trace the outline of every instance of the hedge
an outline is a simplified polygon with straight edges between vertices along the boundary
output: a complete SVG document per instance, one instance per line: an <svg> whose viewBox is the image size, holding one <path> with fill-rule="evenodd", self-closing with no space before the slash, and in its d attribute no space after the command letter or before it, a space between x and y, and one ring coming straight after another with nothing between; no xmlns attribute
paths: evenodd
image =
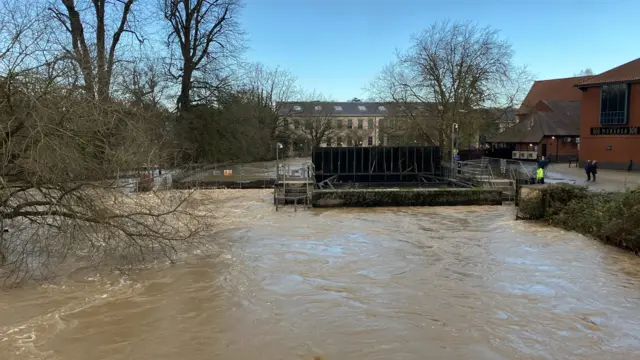
<svg viewBox="0 0 640 360"><path fill-rule="evenodd" d="M584 186L565 184L552 184L540 189L527 199L521 199L519 211L525 218L544 221L554 226L588 235L607 243L639 253L640 249L640 188L631 189L621 192L591 192Z"/></svg>

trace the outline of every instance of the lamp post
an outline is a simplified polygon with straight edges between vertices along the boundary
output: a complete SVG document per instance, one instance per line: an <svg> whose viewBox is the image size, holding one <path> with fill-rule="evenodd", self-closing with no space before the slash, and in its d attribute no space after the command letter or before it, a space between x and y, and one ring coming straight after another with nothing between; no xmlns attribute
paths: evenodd
<svg viewBox="0 0 640 360"><path fill-rule="evenodd" d="M457 145L457 140L458 124L453 122L451 132L451 165L452 177L454 177L456 171L455 170L455 160Z"/></svg>
<svg viewBox="0 0 640 360"><path fill-rule="evenodd" d="M279 149L283 148L283 144L282 144L279 142L277 142L276 145L276 178L277 180L280 171L279 160Z"/></svg>
<svg viewBox="0 0 640 360"><path fill-rule="evenodd" d="M276 145L276 163L278 162L279 158L279 149L283 148L283 144L282 144L279 142L277 142Z"/></svg>

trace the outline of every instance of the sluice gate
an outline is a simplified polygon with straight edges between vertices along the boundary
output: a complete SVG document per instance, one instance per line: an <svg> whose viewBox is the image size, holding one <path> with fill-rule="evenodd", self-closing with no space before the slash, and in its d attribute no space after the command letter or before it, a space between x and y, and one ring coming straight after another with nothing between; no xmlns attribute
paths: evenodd
<svg viewBox="0 0 640 360"><path fill-rule="evenodd" d="M429 182L424 178L435 178L442 177L441 156L441 148L436 146L380 146L376 147L317 147L312 150L312 162L315 172L315 182L321 188L325 185L345 183L357 184L367 186L384 186L423 185Z"/></svg>

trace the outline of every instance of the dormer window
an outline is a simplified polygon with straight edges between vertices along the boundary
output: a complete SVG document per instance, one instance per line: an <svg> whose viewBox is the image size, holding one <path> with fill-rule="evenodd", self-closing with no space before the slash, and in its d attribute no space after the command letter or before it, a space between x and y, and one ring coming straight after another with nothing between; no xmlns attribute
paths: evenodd
<svg viewBox="0 0 640 360"><path fill-rule="evenodd" d="M367 110L366 107L367 106L359 105L358 108L360 111L365 111Z"/></svg>
<svg viewBox="0 0 640 360"><path fill-rule="evenodd" d="M318 105L316 106L315 107L315 111L322 111L322 107Z"/></svg>
<svg viewBox="0 0 640 360"><path fill-rule="evenodd" d="M340 111L344 110L342 108L342 106L334 106L335 111Z"/></svg>
<svg viewBox="0 0 640 360"><path fill-rule="evenodd" d="M379 107L378 105L378 110L382 112L386 112L386 110L387 110L385 106L380 105Z"/></svg>
<svg viewBox="0 0 640 360"><path fill-rule="evenodd" d="M298 105L294 105L296 106L293 106L293 110L296 111L302 111L302 107Z"/></svg>

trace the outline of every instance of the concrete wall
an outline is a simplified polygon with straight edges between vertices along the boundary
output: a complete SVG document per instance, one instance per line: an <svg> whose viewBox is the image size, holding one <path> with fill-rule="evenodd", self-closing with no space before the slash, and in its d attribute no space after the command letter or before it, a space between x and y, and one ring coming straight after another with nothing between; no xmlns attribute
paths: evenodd
<svg viewBox="0 0 640 360"><path fill-rule="evenodd" d="M626 169L628 164L629 160L633 160L634 164L640 165L640 135L604 135L590 136L590 129L593 127L601 127L600 122L600 87L592 87L583 92L582 105L580 152L580 157L581 161L592 160L598 160L600 168ZM619 126L630 126L628 127L640 126L640 84L630 84L629 106L628 109L629 113L628 124ZM611 146L611 151L607 150L608 146Z"/></svg>
<svg viewBox="0 0 640 360"><path fill-rule="evenodd" d="M446 206L469 205L502 205L502 191L497 189L475 189L453 188L440 188L438 189L347 189L325 190L314 190L312 200L312 207L373 207L396 206Z"/></svg>

